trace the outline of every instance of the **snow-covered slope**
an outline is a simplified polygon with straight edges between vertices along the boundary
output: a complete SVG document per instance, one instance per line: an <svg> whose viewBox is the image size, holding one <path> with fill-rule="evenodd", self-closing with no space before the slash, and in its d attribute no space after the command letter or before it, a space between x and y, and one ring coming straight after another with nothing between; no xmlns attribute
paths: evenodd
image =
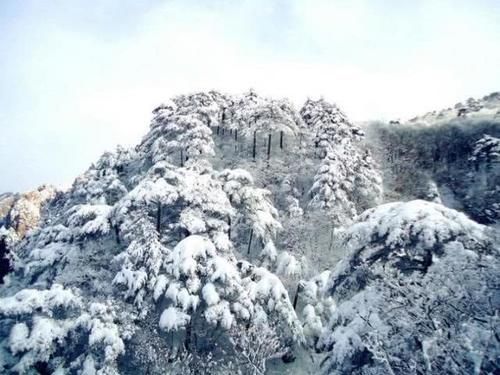
<svg viewBox="0 0 500 375"><path fill-rule="evenodd" d="M366 128L368 146L372 151L374 157L382 168L386 200L432 199L440 201L449 207L463 211L476 220L485 224L494 224L500 220L499 204L500 200L500 165L498 157L498 144L500 137L500 116L479 115L480 111L477 116L451 116L439 119L434 116L427 116L426 122L417 121L400 124L371 123ZM498 107L499 94L491 94L479 102L486 108L492 109Z"/></svg>
<svg viewBox="0 0 500 375"><path fill-rule="evenodd" d="M472 119L477 121L482 120L494 120L500 118L500 92L494 92L479 99L470 98L463 102L456 103L454 106L445 109L432 111L420 116L415 117L409 120L407 124L417 124L431 126L441 122L447 122L459 118L465 118Z"/></svg>

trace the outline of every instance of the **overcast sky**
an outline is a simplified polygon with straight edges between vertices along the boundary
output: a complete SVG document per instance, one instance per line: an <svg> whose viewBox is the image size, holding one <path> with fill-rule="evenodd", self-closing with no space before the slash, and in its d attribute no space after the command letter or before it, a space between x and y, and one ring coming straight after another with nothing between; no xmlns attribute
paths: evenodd
<svg viewBox="0 0 500 375"><path fill-rule="evenodd" d="M353 120L404 118L450 105L472 96L481 96L500 89L500 0L364 0L246 0L168 0L164 1L142 0L0 0L0 192L30 189L44 182L67 185L104 151L114 149L116 144L134 145L148 129L151 110L160 102L176 94L198 90L215 89L236 93L252 87L262 94L289 97L299 104L308 96L322 96L338 103Z"/></svg>

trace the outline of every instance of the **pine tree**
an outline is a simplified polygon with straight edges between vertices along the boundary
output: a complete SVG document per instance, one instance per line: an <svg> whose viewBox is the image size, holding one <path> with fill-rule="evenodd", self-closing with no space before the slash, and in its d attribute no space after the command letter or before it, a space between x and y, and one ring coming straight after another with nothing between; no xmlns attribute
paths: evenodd
<svg viewBox="0 0 500 375"><path fill-rule="evenodd" d="M227 193L232 205L236 208L237 217L232 222L237 227L241 225L250 227L250 231L247 249L248 254L252 247L252 242L255 238L261 241L265 246L269 243L273 242L278 231L282 229L278 216L278 212L271 202L270 197L271 193L268 190L255 187L252 176L246 171L241 169L236 169L232 170L225 170L219 173L219 177L223 182L223 189Z"/></svg>
<svg viewBox="0 0 500 375"><path fill-rule="evenodd" d="M333 221L334 225L347 224L360 212L378 203L382 193L380 176L368 150L361 150L358 144L364 135L363 131L351 123L343 112L334 105L322 99L316 101L307 101L301 112L306 123L310 128L314 135L311 142L314 142L315 154L320 156L322 160L310 192L311 196L310 207L324 209Z"/></svg>
<svg viewBox="0 0 500 375"><path fill-rule="evenodd" d="M350 220L356 215L356 208L351 195L354 188L355 175L353 174L351 154L346 156L347 151L344 147L337 146L335 149L331 148L328 150L315 176L313 185L310 191L312 198L310 202L310 206L319 208L325 210L331 218L335 224L340 224Z"/></svg>

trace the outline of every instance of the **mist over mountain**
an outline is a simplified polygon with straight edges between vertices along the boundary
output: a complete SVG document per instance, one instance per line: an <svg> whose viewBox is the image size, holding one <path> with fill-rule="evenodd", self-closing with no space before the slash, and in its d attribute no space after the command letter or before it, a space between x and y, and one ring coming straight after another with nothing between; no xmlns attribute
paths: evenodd
<svg viewBox="0 0 500 375"><path fill-rule="evenodd" d="M176 96L153 110L149 132L133 148L120 147L99 157L65 192L46 187L25 195L0 194L0 249L3 283L0 287L0 367L4 373L39 374L431 374L493 374L500 371L500 337L498 315L500 307L500 93L494 93L402 122L354 124L338 106L322 99L309 99L298 109L288 99L264 97L252 90L236 96L213 91Z"/></svg>

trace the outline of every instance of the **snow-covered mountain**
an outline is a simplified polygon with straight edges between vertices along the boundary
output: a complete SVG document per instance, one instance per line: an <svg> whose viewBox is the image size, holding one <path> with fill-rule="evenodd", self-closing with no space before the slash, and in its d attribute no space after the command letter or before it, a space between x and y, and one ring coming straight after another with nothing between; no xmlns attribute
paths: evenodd
<svg viewBox="0 0 500 375"><path fill-rule="evenodd" d="M500 273L497 221L500 217L499 118L472 119L471 111L450 120L436 119L428 126L372 123L362 128L353 124L337 106L322 99L307 101L299 111L288 100L263 97L252 91L237 96L212 91L178 96L154 109L150 130L136 147L107 152L74 182L70 190L51 196L41 213L39 225L18 242L9 243L13 270L0 289L0 366L5 373L110 374L162 373L183 374L317 374L493 373L500 369L498 320ZM496 93L482 99L482 113L499 99Z"/></svg>

